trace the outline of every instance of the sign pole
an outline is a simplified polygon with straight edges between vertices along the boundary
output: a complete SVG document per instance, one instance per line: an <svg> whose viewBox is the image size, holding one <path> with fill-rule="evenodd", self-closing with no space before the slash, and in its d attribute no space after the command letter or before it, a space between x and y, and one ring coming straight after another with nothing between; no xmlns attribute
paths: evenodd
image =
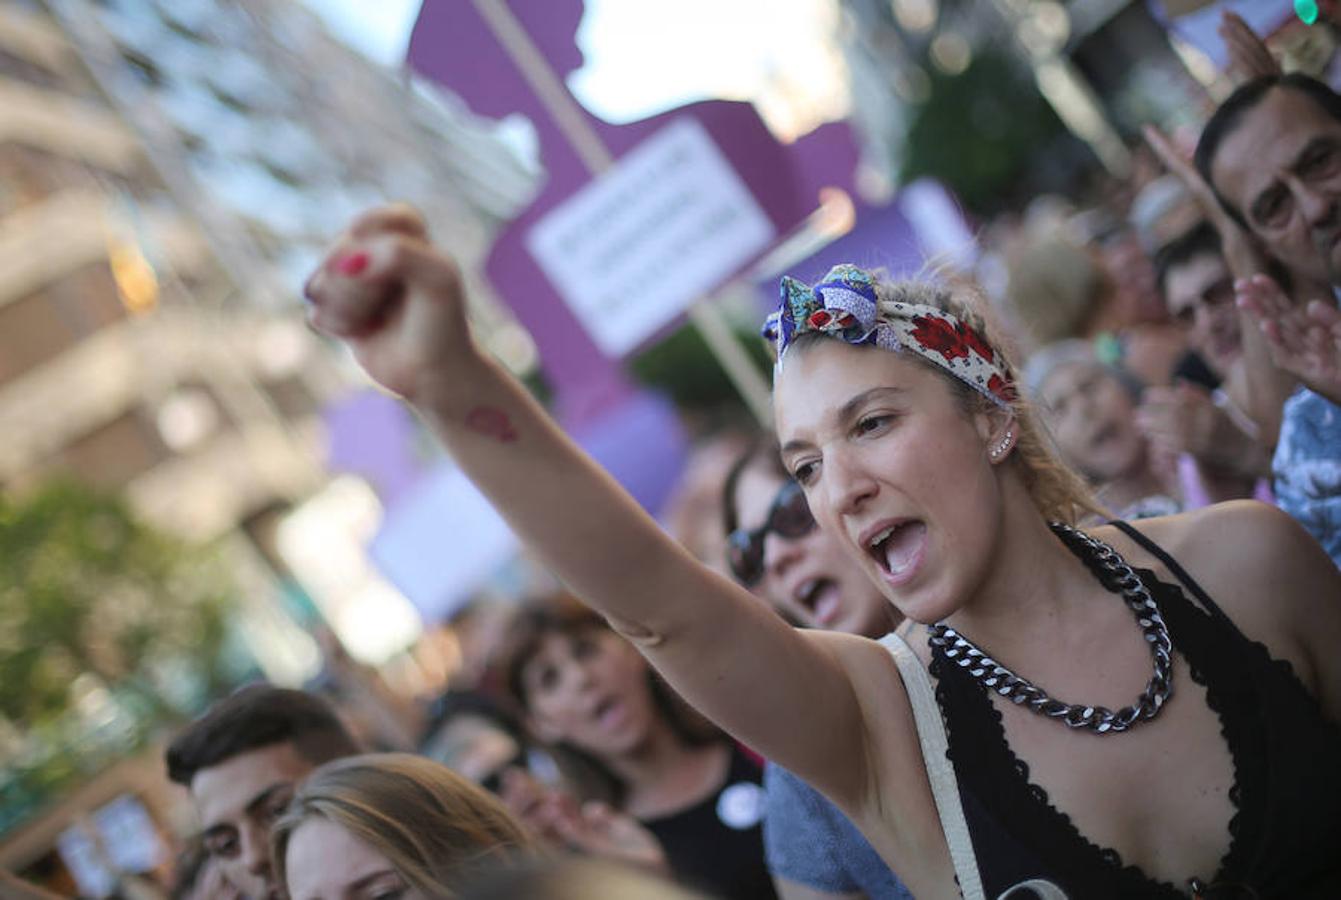
<svg viewBox="0 0 1341 900"><path fill-rule="evenodd" d="M503 0L472 0L479 13L551 116L563 135L594 178L615 166L615 159L586 119L585 115L529 36ZM749 355L740 345L725 318L707 297L689 305L686 313L691 324L698 330L714 357L760 424L767 425L771 422L770 388Z"/></svg>

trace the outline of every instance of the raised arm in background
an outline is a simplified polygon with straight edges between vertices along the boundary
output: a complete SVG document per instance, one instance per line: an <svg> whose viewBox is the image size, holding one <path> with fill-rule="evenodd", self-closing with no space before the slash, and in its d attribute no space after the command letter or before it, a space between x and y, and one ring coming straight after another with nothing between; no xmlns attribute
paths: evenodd
<svg viewBox="0 0 1341 900"><path fill-rule="evenodd" d="M1253 321L1243 312L1242 329L1242 365L1224 387L1236 404L1257 424L1263 445L1274 446L1280 429L1282 404L1294 387L1295 377L1277 366L1263 334ZM1186 159L1158 129L1148 125L1144 130L1146 140L1169 172L1179 178L1197 200L1207 220L1221 236L1222 251L1227 265L1236 280L1246 280L1267 271L1266 258L1251 235L1226 211L1190 160Z"/></svg>

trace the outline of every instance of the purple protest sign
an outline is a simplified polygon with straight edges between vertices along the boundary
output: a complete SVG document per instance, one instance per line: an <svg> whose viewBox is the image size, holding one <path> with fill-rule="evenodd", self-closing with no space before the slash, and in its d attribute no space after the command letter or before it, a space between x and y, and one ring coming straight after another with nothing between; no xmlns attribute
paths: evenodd
<svg viewBox="0 0 1341 900"><path fill-rule="evenodd" d="M562 79L583 64L575 39L583 10L582 0L553 0L543 3L508 3L503 0L425 0L409 46L408 61L412 68L458 94L479 114L496 118L518 113L530 119L538 137L547 180L537 200L501 233L484 267L490 280L537 342L544 371L557 391L556 413L566 422L579 421L622 396L623 376L613 355L604 351L526 244L549 214L644 143L685 119L693 121L713 144L776 235L792 231L817 207L820 188L833 185L850 191L858 152L847 125L826 125L789 146L776 141L750 104L722 101L695 103L633 124L611 125L588 113L569 92ZM733 275L760 252L756 250L719 278ZM627 347L628 341L615 340L606 347Z"/></svg>

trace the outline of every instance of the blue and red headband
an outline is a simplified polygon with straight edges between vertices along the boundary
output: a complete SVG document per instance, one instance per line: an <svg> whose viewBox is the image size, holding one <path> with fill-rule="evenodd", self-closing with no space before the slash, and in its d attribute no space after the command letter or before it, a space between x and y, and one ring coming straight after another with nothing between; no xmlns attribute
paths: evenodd
<svg viewBox="0 0 1341 900"><path fill-rule="evenodd" d="M819 333L856 345L868 344L894 351L910 350L937 365L999 405L1007 408L1015 398L1015 388L998 353L978 331L949 313L931 306L887 300L882 309L871 274L853 265L836 265L814 288L785 275L780 282L780 308L768 316L762 330L763 336L776 344L778 363L791 343L803 333Z"/></svg>

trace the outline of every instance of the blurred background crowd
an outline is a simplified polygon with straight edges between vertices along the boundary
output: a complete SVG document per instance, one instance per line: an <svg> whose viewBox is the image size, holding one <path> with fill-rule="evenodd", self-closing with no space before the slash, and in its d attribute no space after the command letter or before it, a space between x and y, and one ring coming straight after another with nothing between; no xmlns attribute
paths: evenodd
<svg viewBox="0 0 1341 900"><path fill-rule="evenodd" d="M300 287L334 228L362 208L388 200L412 200L466 270L476 334L697 558L744 583L794 625L878 636L891 626L887 604L819 533L767 440L769 366L756 330L784 272L811 280L839 259L978 286L1027 360L1021 377L1063 456L1118 518L1150 517L1243 497L1281 504L1341 560L1341 451L1335 402L1320 411L1237 306L1228 227L1189 160L1204 122L1237 84L1289 71L1338 85L1336 12L1326 0L719 0L709 3L428 0L424 4L262 0L3 0L0 4L0 831L0 869L25 879L6 890L101 898L270 896L277 876L263 835L293 795L232 811L231 832L200 831L212 776L241 791L259 748L296 747L291 776L360 751L395 752L393 770L477 801L466 785L418 762L431 759L500 798L523 832L478 814L494 845L565 848L626 867L567 870L572 896L643 896L620 872L645 870L722 897L903 896L879 861L831 854L825 838L769 825L802 809L823 817L823 800L709 726L656 679L634 649L566 596L398 403L368 386L345 355L304 327ZM721 202L712 244L643 247L640 228ZM302 788L288 858L300 860L301 809L359 783L352 763ZM1332 299L1336 278L1282 262L1272 271L1296 300ZM657 313L629 312L613 300L676 263ZM477 896L539 896L520 873ZM337 737L308 753L308 734Z"/></svg>

